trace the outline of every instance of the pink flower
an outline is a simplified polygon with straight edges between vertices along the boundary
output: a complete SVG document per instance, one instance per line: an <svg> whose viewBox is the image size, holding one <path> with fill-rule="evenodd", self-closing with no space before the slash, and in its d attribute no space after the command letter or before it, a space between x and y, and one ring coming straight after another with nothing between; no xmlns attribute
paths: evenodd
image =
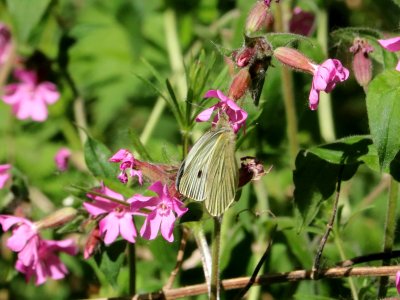
<svg viewBox="0 0 400 300"><path fill-rule="evenodd" d="M0 189L4 188L4 187L11 177L9 170L11 169L11 165L9 164L3 164L5 165L0 165Z"/></svg>
<svg viewBox="0 0 400 300"><path fill-rule="evenodd" d="M24 218L6 215L0 215L0 223L4 231L8 231L12 227L14 227L11 237L7 241L7 247L13 251L18 253L18 259L16 263L16 269L20 272L25 274L27 281L34 275L36 278L36 286L45 282L47 277L55 279L62 279L68 272L65 266L59 259L56 254L61 251L65 252L71 255L75 255L79 250L75 245L73 240L56 241L48 240L43 240L38 233L38 229L34 223Z"/></svg>
<svg viewBox="0 0 400 300"><path fill-rule="evenodd" d="M346 80L349 76L349 70L342 66L340 61L336 59L328 59L320 65L311 64L314 69L314 73L313 77L312 86L309 97L309 106L311 110L316 110L318 106L319 100L319 92L324 91L328 93L332 91L336 85L337 82L342 82Z"/></svg>
<svg viewBox="0 0 400 300"><path fill-rule="evenodd" d="M48 240L39 240L37 247L38 259L31 264L27 265L20 259L17 260L16 265L17 270L25 275L27 282L32 277L36 277L35 284L38 285L43 284L47 279L49 277L55 280L63 279L68 272L68 271L64 263L59 259L58 254L60 252L64 252L71 255L77 255L78 249L73 240L68 239L60 241Z"/></svg>
<svg viewBox="0 0 400 300"><path fill-rule="evenodd" d="M397 271L396 274L396 288L399 294L400 294L400 271Z"/></svg>
<svg viewBox="0 0 400 300"><path fill-rule="evenodd" d="M126 240L132 243L135 243L135 239L137 235L136 229L132 217L135 214L140 215L142 214L132 209L131 203L135 201L145 201L151 198L140 195L135 195L126 201L124 199L122 195L106 187L102 184L101 188L96 190L95 191L111 198L121 201L121 203L88 193L87 196L95 201L91 202L84 202L83 204L85 208L92 216L96 217L100 215L105 215L99 223L99 227L100 233L104 235L104 241L106 245L108 245L115 241L119 234Z"/></svg>
<svg viewBox="0 0 400 300"><path fill-rule="evenodd" d="M38 80L37 75L34 71L22 70L16 70L14 73L14 77L20 80L20 83L15 83L5 86L5 93L3 96L3 101L7 104L11 105L13 112L19 120L23 120L31 118L32 120L41 122L46 120L48 116L47 105L55 103L59 99L60 95L55 84L47 81L39 83Z"/></svg>
<svg viewBox="0 0 400 300"><path fill-rule="evenodd" d="M0 24L0 66L5 63L9 56L12 44L11 41L11 36L10 32L8 28L5 24L1 23Z"/></svg>
<svg viewBox="0 0 400 300"><path fill-rule="evenodd" d="M67 148L63 147L64 148L59 149L54 158L57 169L62 172L66 171L68 169L68 165L69 159L71 155L71 151Z"/></svg>
<svg viewBox="0 0 400 300"><path fill-rule="evenodd" d="M223 112L228 116L230 124L236 134L240 128L245 125L246 120L248 115L246 111L242 110L234 101L230 99L226 96L219 90L210 90L205 94L205 98L209 98L211 97L220 99L220 102L205 110L198 115L196 119L197 122L203 122L209 120L214 110L217 110L217 113L214 118L212 123L215 127L220 117L220 113Z"/></svg>
<svg viewBox="0 0 400 300"><path fill-rule="evenodd" d="M164 186L159 180L152 185L148 189L158 194L158 197L151 197L150 199L146 199L143 197L132 203L132 207L138 209L145 208L152 211L147 216L145 222L142 227L140 232L141 236L149 240L155 239L160 229L163 238L171 243L174 239L173 234L174 224L176 217L180 217L189 210L183 206L185 205L175 197L171 197L165 184Z"/></svg>
<svg viewBox="0 0 400 300"><path fill-rule="evenodd" d="M0 224L2 225L3 231L7 231L15 225L11 237L7 241L7 247L11 250L18 253L18 258L23 264L27 266L37 262L38 256L37 247L40 239L38 233L36 226L30 221L24 218L6 215L0 215Z"/></svg>
<svg viewBox="0 0 400 300"><path fill-rule="evenodd" d="M139 183L141 186L143 182L142 173L140 170L135 170L136 164L136 160L131 152L125 149L120 149L108 160L111 162L120 162L120 168L121 172L118 176L118 178L121 182L125 184L128 180L127 169L130 169L129 174L130 178L131 177L137 176L138 178Z"/></svg>
<svg viewBox="0 0 400 300"><path fill-rule="evenodd" d="M387 39L383 39L379 40L378 41L382 47L391 52L393 52L400 51L400 36L398 37L391 38ZM400 60L399 60L397 65L396 68L397 71L400 71Z"/></svg>
<svg viewBox="0 0 400 300"><path fill-rule="evenodd" d="M296 7L293 9L293 13L289 23L289 30L290 32L307 36L311 35L313 31L315 26L314 27L315 16L313 13L302 10L300 7Z"/></svg>

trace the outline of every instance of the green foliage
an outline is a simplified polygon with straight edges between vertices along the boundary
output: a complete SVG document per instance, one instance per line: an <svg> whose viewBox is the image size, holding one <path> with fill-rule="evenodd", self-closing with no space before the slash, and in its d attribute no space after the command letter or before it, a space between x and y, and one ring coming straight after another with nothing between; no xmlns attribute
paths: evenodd
<svg viewBox="0 0 400 300"><path fill-rule="evenodd" d="M390 172L390 165L393 160L400 150L400 142L398 134L400 131L400 121L398 117L400 114L400 104L398 100L400 97L400 76L399 72L392 70L388 70L377 76L370 84L366 100L370 128L372 137L377 150L381 169L386 172Z"/></svg>
<svg viewBox="0 0 400 300"><path fill-rule="evenodd" d="M108 160L112 155L111 151L103 144L89 137L88 137L85 143L84 148L85 158L86 164L89 169L93 175L102 178L111 178L117 174L117 166L110 163Z"/></svg>

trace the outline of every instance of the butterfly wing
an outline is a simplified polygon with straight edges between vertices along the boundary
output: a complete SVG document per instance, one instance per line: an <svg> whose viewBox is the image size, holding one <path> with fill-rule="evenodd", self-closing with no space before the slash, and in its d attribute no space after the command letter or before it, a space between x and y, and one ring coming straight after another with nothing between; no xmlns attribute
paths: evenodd
<svg viewBox="0 0 400 300"><path fill-rule="evenodd" d="M216 148L216 142L221 134L221 132L212 130L205 133L194 145L178 171L176 185L177 190L183 195L189 198L199 201L205 200L206 196L207 173L211 162L210 158L213 154Z"/></svg>
<svg viewBox="0 0 400 300"><path fill-rule="evenodd" d="M208 169L208 173L206 185L206 194L205 205L208 212L213 216L218 216L222 215L235 199L236 190L238 185L238 169L235 154L235 135L230 128L221 128L222 133L218 136L212 158L210 156L210 164Z"/></svg>

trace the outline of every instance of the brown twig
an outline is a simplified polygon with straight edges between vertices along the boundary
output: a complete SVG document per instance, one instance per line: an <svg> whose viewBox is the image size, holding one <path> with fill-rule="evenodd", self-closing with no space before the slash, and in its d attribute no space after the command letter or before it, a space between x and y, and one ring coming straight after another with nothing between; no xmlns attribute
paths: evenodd
<svg viewBox="0 0 400 300"><path fill-rule="evenodd" d="M183 261L184 254L189 234L189 229L184 226L183 225L182 234L180 245L177 256L175 268L172 270L170 276L167 281L163 288L164 292L166 290L172 289L171 288L176 277L178 273L181 268Z"/></svg>
<svg viewBox="0 0 400 300"><path fill-rule="evenodd" d="M393 276L400 270L400 266L381 266L379 267L369 267L343 268L337 267L321 270L317 280L348 277L372 277ZM204 283L175 289L171 289L167 291L138 295L131 297L103 298L98 298L94 300L150 300L169 299L169 300L204 294L208 293L208 289L207 284ZM289 282L294 282L304 280L313 280L311 275L313 271L307 270L298 270L290 272L262 275L255 278L254 284L259 285L269 285L274 283ZM230 290L242 288L248 284L250 277L240 277L236 278L224 280L223 279L222 284L224 290Z"/></svg>
<svg viewBox="0 0 400 300"><path fill-rule="evenodd" d="M344 165L341 165L340 168L338 176L338 181L336 191L335 201L334 201L332 214L328 224L327 225L327 229L325 233L322 237L320 241L317 253L315 257L314 262L312 268L312 275L313 279L317 279L319 275L320 264L320 260L322 255L323 250L328 239L330 232L332 231L334 222L336 217L339 199L341 186L341 179L344 168Z"/></svg>
<svg viewBox="0 0 400 300"><path fill-rule="evenodd" d="M336 264L336 267L348 267L352 266L356 264L364 263L378 260L382 260L395 258L400 257L400 250L394 250L396 251L374 253L362 256L354 257L354 258L343 261Z"/></svg>

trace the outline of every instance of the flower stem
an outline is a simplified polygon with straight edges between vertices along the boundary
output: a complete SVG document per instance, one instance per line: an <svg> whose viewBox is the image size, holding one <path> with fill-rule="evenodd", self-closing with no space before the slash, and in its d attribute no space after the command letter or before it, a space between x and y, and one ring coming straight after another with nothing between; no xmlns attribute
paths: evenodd
<svg viewBox="0 0 400 300"><path fill-rule="evenodd" d="M153 132L155 127L161 116L166 106L166 104L165 100L160 97L159 97L156 102L143 130L143 131L140 137L140 141L141 141L144 146L148 141Z"/></svg>
<svg viewBox="0 0 400 300"><path fill-rule="evenodd" d="M221 232L222 216L213 218L214 224L214 232L212 250L212 267L210 295L210 300L220 300L220 289L219 266L220 244Z"/></svg>
<svg viewBox="0 0 400 300"><path fill-rule="evenodd" d="M133 243L128 243L128 254L129 274L129 295L135 295L136 291L136 253L135 244Z"/></svg>
<svg viewBox="0 0 400 300"><path fill-rule="evenodd" d="M394 244L395 233L396 223L396 215L397 203L399 196L399 183L392 178L391 178L387 208L384 243L383 252L391 252ZM386 296L388 280L387 276L380 278L378 294L378 298L382 298ZM386 259L382 261L382 265L386 266L390 264L390 259Z"/></svg>
<svg viewBox="0 0 400 300"><path fill-rule="evenodd" d="M296 107L295 102L293 88L293 79L292 72L289 68L282 67L281 70L282 84L281 84L285 109L287 125L287 134L289 146L290 154L290 158L291 166L294 167L294 163L299 149L299 144L297 135L298 131L296 111ZM275 18L276 16L275 28L277 32L285 32L283 17L283 9L282 5L276 5Z"/></svg>
<svg viewBox="0 0 400 300"><path fill-rule="evenodd" d="M201 254L201 258L202 262L203 270L205 276L205 280L208 287L208 294L210 294L211 290L210 291L211 283L211 271L212 261L209 247L202 227L201 224L194 224L193 231L196 242L199 250Z"/></svg>
<svg viewBox="0 0 400 300"><path fill-rule="evenodd" d="M326 142L330 142L335 140L335 134L330 94L324 92L320 92L320 100L317 112L318 113L318 117L321 136ZM322 9L318 9L317 19L318 23L317 30L317 39L322 49L322 50L326 57L328 54L328 16L326 10Z"/></svg>

